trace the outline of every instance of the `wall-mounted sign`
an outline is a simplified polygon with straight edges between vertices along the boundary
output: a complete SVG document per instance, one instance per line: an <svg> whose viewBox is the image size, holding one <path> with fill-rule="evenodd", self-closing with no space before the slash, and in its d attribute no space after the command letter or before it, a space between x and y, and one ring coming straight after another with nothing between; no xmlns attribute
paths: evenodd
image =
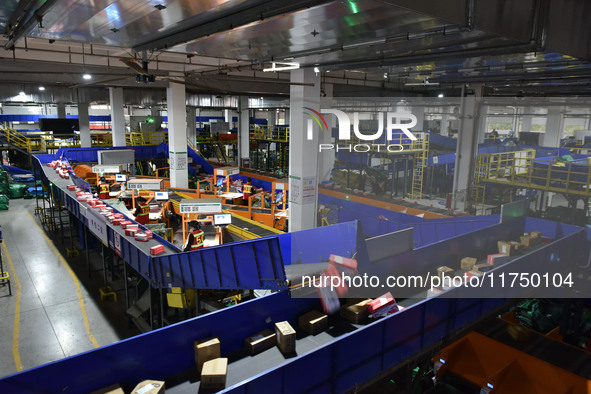
<svg viewBox="0 0 591 394"><path fill-rule="evenodd" d="M107 173L121 173L122 171L122 165L96 165L92 167L93 174L94 173L102 174Z"/></svg>
<svg viewBox="0 0 591 394"><path fill-rule="evenodd" d="M190 213L206 214L213 213L218 213L222 212L222 203L221 199L206 198L204 199L182 199L180 202L180 210L181 214Z"/></svg>
<svg viewBox="0 0 591 394"><path fill-rule="evenodd" d="M133 190L133 189L138 190L162 190L163 181L160 179L147 179L135 178L130 180L129 180L127 184L127 188Z"/></svg>
<svg viewBox="0 0 591 394"><path fill-rule="evenodd" d="M106 219L101 215L93 209L87 209L86 213L88 221L88 227L104 244L108 244L108 240Z"/></svg>

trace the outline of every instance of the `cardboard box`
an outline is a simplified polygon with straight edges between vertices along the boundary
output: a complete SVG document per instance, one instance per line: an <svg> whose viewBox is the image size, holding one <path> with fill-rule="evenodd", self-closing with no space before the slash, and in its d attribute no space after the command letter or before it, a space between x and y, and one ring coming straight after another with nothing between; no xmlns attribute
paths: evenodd
<svg viewBox="0 0 591 394"><path fill-rule="evenodd" d="M165 382L163 381L149 380L145 380L137 385L131 393L134 394L165 394Z"/></svg>
<svg viewBox="0 0 591 394"><path fill-rule="evenodd" d="M138 241L145 242L149 241L148 240L148 238L146 234L145 233L137 232L135 235L134 239ZM129 230L128 228L126 231Z"/></svg>
<svg viewBox="0 0 591 394"><path fill-rule="evenodd" d="M74 191L76 187L73 183L72 185L68 185L67 188L69 191Z"/></svg>
<svg viewBox="0 0 591 394"><path fill-rule="evenodd" d="M515 241L508 241L510 245L511 244L513 246L515 251L518 251L520 247L524 246L519 242Z"/></svg>
<svg viewBox="0 0 591 394"><path fill-rule="evenodd" d="M267 329L252 336L245 339L244 343L250 354L253 356L271 348L277 345L277 337L275 333L269 329Z"/></svg>
<svg viewBox="0 0 591 394"><path fill-rule="evenodd" d="M396 302L390 292L387 293L367 303L367 306L369 314L373 314L375 313L382 308L383 308L392 304L396 304Z"/></svg>
<svg viewBox="0 0 591 394"><path fill-rule="evenodd" d="M524 247L528 247L532 245L531 242L532 238L528 235L522 235L524 236L520 236L520 242Z"/></svg>
<svg viewBox="0 0 591 394"><path fill-rule="evenodd" d="M128 224L126 225L126 229L136 228L139 229L139 225L134 223L130 224Z"/></svg>
<svg viewBox="0 0 591 394"><path fill-rule="evenodd" d="M352 270L356 270L358 265L357 261L355 259L347 258L331 254L329 257L329 263L334 265L339 266L345 267Z"/></svg>
<svg viewBox="0 0 591 394"><path fill-rule="evenodd" d="M340 315L344 318L354 323L359 323L368 318L369 314L367 304L373 300L369 298L361 301L356 301L349 304L343 306L340 311Z"/></svg>
<svg viewBox="0 0 591 394"><path fill-rule="evenodd" d="M475 264L476 264L477 260L476 258L470 257L466 257L461 259L461 269L470 271Z"/></svg>
<svg viewBox="0 0 591 394"><path fill-rule="evenodd" d="M109 386L108 386L92 392L89 394L125 394L125 393L119 384L114 384Z"/></svg>
<svg viewBox="0 0 591 394"><path fill-rule="evenodd" d="M216 359L220 357L220 341L216 338L208 338L194 342L194 348L195 360L197 368L198 373L201 373L204 363L210 360Z"/></svg>
<svg viewBox="0 0 591 394"><path fill-rule="evenodd" d="M514 255L516 251L514 245L508 242L502 241L498 241L498 250L500 254L504 254L508 256Z"/></svg>
<svg viewBox="0 0 591 394"><path fill-rule="evenodd" d="M150 248L150 254L153 255L157 255L164 252L165 249L163 245L158 245Z"/></svg>
<svg viewBox="0 0 591 394"><path fill-rule="evenodd" d="M289 323L288 321L283 321L275 323L275 328L277 339L277 345L283 354L287 354L295 352L296 348L296 332Z"/></svg>
<svg viewBox="0 0 591 394"><path fill-rule="evenodd" d="M128 236L135 236L139 231L139 229L137 228L128 228L130 229L125 229L125 235Z"/></svg>
<svg viewBox="0 0 591 394"><path fill-rule="evenodd" d="M123 219L124 217L125 216L121 213L114 213L115 218L119 219Z"/></svg>
<svg viewBox="0 0 591 394"><path fill-rule="evenodd" d="M146 230L145 233L148 238L149 239L153 239L153 232L149 230Z"/></svg>
<svg viewBox="0 0 591 394"><path fill-rule="evenodd" d="M215 358L217 359L210 360L204 363L202 372L201 373L201 383L200 387L207 389L221 389L225 388L226 384L228 358Z"/></svg>
<svg viewBox="0 0 591 394"><path fill-rule="evenodd" d="M315 335L325 330L328 326L328 315L315 310L314 310L300 316L298 320L298 327L308 334Z"/></svg>
<svg viewBox="0 0 591 394"><path fill-rule="evenodd" d="M114 219L112 222L113 225L120 225L121 223L122 221L123 223L123 219Z"/></svg>
<svg viewBox="0 0 591 394"><path fill-rule="evenodd" d="M120 224L123 229L125 229L127 226L132 224L132 222L128 220L124 220L126 221L121 222L121 224ZM113 218L114 216L116 214L113 214Z"/></svg>
<svg viewBox="0 0 591 394"><path fill-rule="evenodd" d="M438 276L443 279L446 276L454 277L454 270L446 266L442 266L437 268L437 276Z"/></svg>
<svg viewBox="0 0 591 394"><path fill-rule="evenodd" d="M509 259L507 255L500 253L498 254L491 254L487 256L487 263L485 263L491 266L505 264Z"/></svg>
<svg viewBox="0 0 591 394"><path fill-rule="evenodd" d="M538 231L530 231L528 235L533 238L542 238L542 232Z"/></svg>

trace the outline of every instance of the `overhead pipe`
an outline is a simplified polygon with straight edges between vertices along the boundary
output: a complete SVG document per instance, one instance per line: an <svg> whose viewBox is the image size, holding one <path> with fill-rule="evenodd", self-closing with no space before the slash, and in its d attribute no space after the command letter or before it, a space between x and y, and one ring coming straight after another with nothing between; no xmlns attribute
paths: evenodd
<svg viewBox="0 0 591 394"><path fill-rule="evenodd" d="M545 46L546 29L548 20L548 14L544 7L548 8L548 0L536 0L535 4L531 13L532 25L530 33L530 41L526 43L469 50L462 50L434 53L386 58L384 57L375 58L371 60L366 59L354 61L326 62L314 65L321 67L327 67L339 69L352 66L357 67L378 67L404 64L404 65L435 61L448 58L454 56L466 57L471 56L479 56L502 55L512 53L523 53L543 50ZM458 32L472 31L475 26L475 0L468 0L466 4L466 26L458 27ZM445 27L443 33L444 35L448 34ZM437 28L432 34L437 34ZM296 54L294 57L303 56ZM410 37L410 32L406 37ZM392 40L387 40L387 42L392 42Z"/></svg>
<svg viewBox="0 0 591 394"><path fill-rule="evenodd" d="M31 17L24 23L19 23L19 24L9 37L9 41L3 46L7 50L11 50L18 39L29 34L32 31L36 24L41 22L44 15L48 13L52 7L56 4L58 0L47 0L44 4L35 11Z"/></svg>
<svg viewBox="0 0 591 394"><path fill-rule="evenodd" d="M11 15L9 20L6 26L6 30L5 32L6 36L12 35L18 25L22 23L28 16L31 12L38 0L22 0L19 1L15 10Z"/></svg>

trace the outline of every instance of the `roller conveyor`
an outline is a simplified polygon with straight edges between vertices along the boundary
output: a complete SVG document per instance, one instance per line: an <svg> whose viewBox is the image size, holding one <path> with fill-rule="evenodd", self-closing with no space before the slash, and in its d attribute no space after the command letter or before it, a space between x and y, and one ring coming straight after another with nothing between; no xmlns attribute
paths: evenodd
<svg viewBox="0 0 591 394"><path fill-rule="evenodd" d="M260 237L265 237L274 235L278 234L263 227L257 225L257 223L252 221L247 221L241 218L240 215L234 214L232 216L232 225L239 227L259 236Z"/></svg>

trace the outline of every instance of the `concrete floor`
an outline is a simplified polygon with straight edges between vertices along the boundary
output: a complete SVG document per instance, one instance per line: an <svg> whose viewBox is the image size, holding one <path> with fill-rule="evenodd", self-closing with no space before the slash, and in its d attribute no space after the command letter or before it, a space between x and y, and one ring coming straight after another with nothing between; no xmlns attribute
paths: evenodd
<svg viewBox="0 0 591 394"><path fill-rule="evenodd" d="M90 350L96 347L106 345L136 334L129 326L124 314L125 304L124 297L120 293L118 304L111 301L100 302L98 290L102 282L102 273L88 279L88 266L83 253L66 261L65 245L59 244L59 233L52 234L57 241L52 243L40 226L39 217L34 215L36 200L10 200L9 210L0 212L0 222L3 238L2 252L4 271L9 272L12 280L12 296L8 296L8 288L0 286L0 376L4 376Z"/></svg>

